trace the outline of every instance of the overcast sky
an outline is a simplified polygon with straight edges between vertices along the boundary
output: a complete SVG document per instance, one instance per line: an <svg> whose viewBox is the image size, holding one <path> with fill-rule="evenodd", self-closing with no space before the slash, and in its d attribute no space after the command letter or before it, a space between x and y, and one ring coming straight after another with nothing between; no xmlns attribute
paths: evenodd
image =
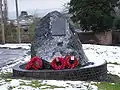
<svg viewBox="0 0 120 90"><path fill-rule="evenodd" d="M19 5L19 9L20 11L24 10L28 10L43 9L50 9L57 8L62 9L65 2L66 3L70 1L71 0L18 0ZM15 0L7 0L8 2L8 11L11 12L15 11Z"/></svg>
<svg viewBox="0 0 120 90"><path fill-rule="evenodd" d="M64 8L63 5L71 0L18 0L19 11L19 15L21 11L26 11L29 13L27 14L32 14L32 15L36 13L40 16L43 16L47 14L48 12L56 10L60 11ZM15 0L7 0L8 2L8 17L11 19L15 19L16 17L16 12L15 14L16 9L15 4Z"/></svg>

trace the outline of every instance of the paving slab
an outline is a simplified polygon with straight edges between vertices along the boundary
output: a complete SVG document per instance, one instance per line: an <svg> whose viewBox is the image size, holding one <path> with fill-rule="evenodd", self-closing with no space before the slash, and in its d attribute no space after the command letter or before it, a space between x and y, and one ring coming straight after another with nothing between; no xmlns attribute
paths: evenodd
<svg viewBox="0 0 120 90"><path fill-rule="evenodd" d="M25 49L6 49L2 48L4 49L0 48L0 68L7 65L11 63L11 64L15 62L17 62L17 60L24 58L25 54L27 50Z"/></svg>

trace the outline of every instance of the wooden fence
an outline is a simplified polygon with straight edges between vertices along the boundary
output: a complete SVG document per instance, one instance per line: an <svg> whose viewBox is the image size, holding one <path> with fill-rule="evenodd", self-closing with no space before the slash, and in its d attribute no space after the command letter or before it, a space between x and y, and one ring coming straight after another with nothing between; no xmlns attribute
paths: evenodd
<svg viewBox="0 0 120 90"><path fill-rule="evenodd" d="M20 36L21 40L21 43L29 43L33 41L34 37L34 33L28 32L23 32L25 33L22 32ZM18 36L17 32L15 33L7 34L7 36L5 32L5 43L18 43ZM0 32L0 43L2 43L2 34Z"/></svg>
<svg viewBox="0 0 120 90"><path fill-rule="evenodd" d="M26 31L21 31L21 36L20 34L21 38L21 43L31 43L34 39L34 31L30 31L24 32ZM93 32L86 32L84 33L78 33L79 39L80 39L82 43L89 43L89 40L92 40L90 39L95 40L96 40L96 38ZM15 33L10 33L6 35L6 32L5 35L5 42L8 43L18 43L18 36L16 31L16 33L14 32ZM120 44L120 31L113 31L112 34L112 43L118 44L119 42ZM2 43L2 35L0 30L0 43Z"/></svg>

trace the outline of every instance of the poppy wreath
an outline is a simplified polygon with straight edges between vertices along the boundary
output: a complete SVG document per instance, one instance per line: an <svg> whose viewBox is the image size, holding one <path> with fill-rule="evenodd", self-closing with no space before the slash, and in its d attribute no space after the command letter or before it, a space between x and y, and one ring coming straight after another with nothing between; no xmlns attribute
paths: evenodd
<svg viewBox="0 0 120 90"><path fill-rule="evenodd" d="M61 70L65 68L65 62L64 58L60 57L56 57L56 59L55 57L51 63L52 68L55 70Z"/></svg>
<svg viewBox="0 0 120 90"><path fill-rule="evenodd" d="M25 68L26 69L28 70L32 69L37 70L42 68L43 66L43 64L42 59L37 56L36 56L32 58L27 64Z"/></svg>
<svg viewBox="0 0 120 90"><path fill-rule="evenodd" d="M67 56L65 59L65 64L66 68L71 69L72 69L77 67L79 63L77 59L74 57L74 60L71 60L71 57L73 56Z"/></svg>

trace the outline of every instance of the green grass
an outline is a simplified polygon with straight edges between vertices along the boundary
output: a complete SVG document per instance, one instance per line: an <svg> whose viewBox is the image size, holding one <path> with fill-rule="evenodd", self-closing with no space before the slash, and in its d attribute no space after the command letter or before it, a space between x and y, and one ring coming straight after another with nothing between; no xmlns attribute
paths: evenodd
<svg viewBox="0 0 120 90"><path fill-rule="evenodd" d="M5 79L5 82L11 82L13 80L11 79Z"/></svg>
<svg viewBox="0 0 120 90"><path fill-rule="evenodd" d="M106 82L100 82L96 84L93 85L96 85L98 88L98 90L120 90L120 77L116 75L109 74L108 73Z"/></svg>
<svg viewBox="0 0 120 90"><path fill-rule="evenodd" d="M120 65L119 63L115 62L107 62L107 64L109 64Z"/></svg>
<svg viewBox="0 0 120 90"><path fill-rule="evenodd" d="M61 88L66 88L62 86L50 85L46 84L42 84L39 80L33 80L29 83L25 83L24 81L21 81L20 85L23 86L30 86L34 88L36 88L48 89ZM42 87L42 86L46 86L43 88Z"/></svg>
<svg viewBox="0 0 120 90"><path fill-rule="evenodd" d="M98 88L98 90L120 90L120 83L110 83L106 82L103 82L95 84Z"/></svg>
<svg viewBox="0 0 120 90"><path fill-rule="evenodd" d="M98 88L98 90L120 90L120 77L116 75L108 74L107 78L108 77L109 78L105 81L107 82L101 82L96 84L95 82L94 86L95 84ZM31 81L27 82L26 82L22 80L26 80L28 79L23 79L21 80L20 81L20 86L30 86L30 87L42 89L42 90L47 89L62 88L66 88L62 86L59 86L46 84L41 83L41 81L34 79L35 80L29 79ZM10 72L6 72L8 73L1 73L0 76L1 81L2 79L6 80L3 82L8 83L12 81L12 73ZM17 87L14 86L10 86L9 85L8 90L12 90L12 89ZM5 84L1 82L1 85Z"/></svg>
<svg viewBox="0 0 120 90"><path fill-rule="evenodd" d="M7 79L12 77L12 73L11 72L7 72L5 73L1 73L0 76L1 79Z"/></svg>
<svg viewBox="0 0 120 90"><path fill-rule="evenodd" d="M17 87L13 86L8 86L8 90L12 90Z"/></svg>

